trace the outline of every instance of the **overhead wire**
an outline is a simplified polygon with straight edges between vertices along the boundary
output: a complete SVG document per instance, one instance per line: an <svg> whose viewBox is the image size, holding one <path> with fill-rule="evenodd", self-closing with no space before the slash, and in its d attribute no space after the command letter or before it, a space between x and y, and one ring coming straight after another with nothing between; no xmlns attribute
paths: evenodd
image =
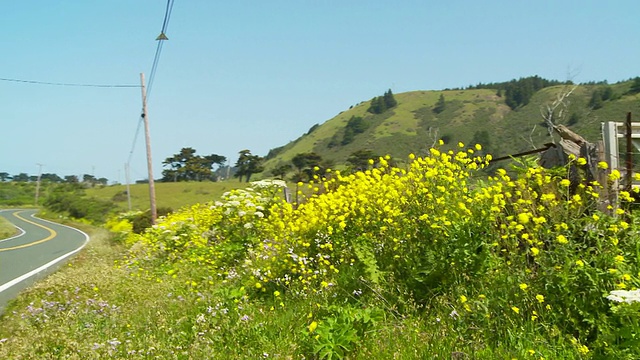
<svg viewBox="0 0 640 360"><path fill-rule="evenodd" d="M147 89L147 99L149 98L153 85L159 61L162 50L163 44L166 39L166 33L173 8L174 0L167 0L167 3L163 23L160 34L157 39L158 43L156 49L153 62L149 76L148 84Z"/></svg>
<svg viewBox="0 0 640 360"><path fill-rule="evenodd" d="M45 81L29 80L18 79L6 78L0 78L0 81L14 82L23 83L45 85L59 86L82 87L87 87L110 88L132 88L141 87L140 85L124 84L97 84L75 83L46 82Z"/></svg>
<svg viewBox="0 0 640 360"><path fill-rule="evenodd" d="M141 116L139 119L138 123L133 140L131 148L129 154L127 162L127 164L130 164L135 148L137 139L139 134L142 123L144 118Z"/></svg>
<svg viewBox="0 0 640 360"><path fill-rule="evenodd" d="M156 73L164 41L167 40L166 35L166 30L167 30L174 2L174 0L167 0L164 18L160 34L157 39L158 42L151 69L148 80L148 83L146 91L146 98L149 99ZM142 114L139 119L127 161L127 166L129 166L134 152L140 129L144 119Z"/></svg>

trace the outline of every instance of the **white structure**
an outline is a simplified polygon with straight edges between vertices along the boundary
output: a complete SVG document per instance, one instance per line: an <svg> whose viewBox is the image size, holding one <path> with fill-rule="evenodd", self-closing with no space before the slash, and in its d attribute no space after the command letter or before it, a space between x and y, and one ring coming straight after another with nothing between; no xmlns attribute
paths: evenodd
<svg viewBox="0 0 640 360"><path fill-rule="evenodd" d="M618 169L622 175L622 180L624 180L626 172L625 161L626 163L626 155L620 155L619 147L620 139L626 139L626 126L624 122L616 122L610 121L601 123L605 157L606 162L609 164L610 169ZM636 151L640 151L640 123L636 122L631 122L631 142ZM639 184L633 184L633 186L639 186Z"/></svg>

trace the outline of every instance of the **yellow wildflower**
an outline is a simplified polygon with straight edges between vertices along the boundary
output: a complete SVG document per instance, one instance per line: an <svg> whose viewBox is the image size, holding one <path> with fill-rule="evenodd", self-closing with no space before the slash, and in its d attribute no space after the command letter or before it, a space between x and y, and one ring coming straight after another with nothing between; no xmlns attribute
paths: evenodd
<svg viewBox="0 0 640 360"><path fill-rule="evenodd" d="M559 243L564 244L568 243L568 242L567 238L563 235L558 235L556 239Z"/></svg>
<svg viewBox="0 0 640 360"><path fill-rule="evenodd" d="M309 332L312 333L315 331L318 325L319 324L315 321L313 321L308 327Z"/></svg>
<svg viewBox="0 0 640 360"><path fill-rule="evenodd" d="M608 177L610 181L614 181L620 179L621 175L619 171L616 169L615 169L611 171L611 172L608 176Z"/></svg>
<svg viewBox="0 0 640 360"><path fill-rule="evenodd" d="M526 290L528 287L529 286L525 283L521 283L519 286L521 290L526 291Z"/></svg>

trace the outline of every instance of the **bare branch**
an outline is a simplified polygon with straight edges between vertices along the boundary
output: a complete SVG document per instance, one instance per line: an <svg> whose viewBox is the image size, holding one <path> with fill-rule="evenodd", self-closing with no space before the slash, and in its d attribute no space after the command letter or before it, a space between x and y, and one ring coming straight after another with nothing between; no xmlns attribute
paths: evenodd
<svg viewBox="0 0 640 360"><path fill-rule="evenodd" d="M428 132L428 134L427 134L430 140L432 140L432 143L430 147L431 148L435 147L438 142L439 138L438 137L439 128L435 128L429 127Z"/></svg>
<svg viewBox="0 0 640 360"><path fill-rule="evenodd" d="M550 104L546 104L546 109L542 110L541 108L541 114L547 126L550 136L552 136L555 129L556 131L556 122L562 120L566 114L566 112L570 103L568 100L569 96L578 88L578 85L573 85L570 89L567 87L562 91L556 95L556 99Z"/></svg>

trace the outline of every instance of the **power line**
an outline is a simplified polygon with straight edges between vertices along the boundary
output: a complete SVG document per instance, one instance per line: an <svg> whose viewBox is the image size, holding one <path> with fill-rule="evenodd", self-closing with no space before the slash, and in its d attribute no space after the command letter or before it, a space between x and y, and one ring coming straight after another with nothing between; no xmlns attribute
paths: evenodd
<svg viewBox="0 0 640 360"><path fill-rule="evenodd" d="M13 82L35 84L44 85L61 86L84 87L114 88L137 88L141 85L119 84L94 84L72 83L46 82L44 81L27 80L6 78L5 78L0 78L0 81L4 81Z"/></svg>
<svg viewBox="0 0 640 360"><path fill-rule="evenodd" d="M167 2L167 6L165 12L165 17L163 23L162 29L162 33L165 33L168 25L171 14L171 12L173 5L174 0L168 0Z"/></svg>
<svg viewBox="0 0 640 360"><path fill-rule="evenodd" d="M164 40L168 40L166 33L171 15L172 10L174 2L174 0L167 0L164 19L160 34L156 39L158 42L150 74L149 75L147 90L147 100L149 97L151 92L155 77L156 72L163 46Z"/></svg>
<svg viewBox="0 0 640 360"><path fill-rule="evenodd" d="M130 164L134 151L136 143L138 137L142 122L143 122L143 117L140 117L133 140L131 148L127 162L127 164Z"/></svg>

